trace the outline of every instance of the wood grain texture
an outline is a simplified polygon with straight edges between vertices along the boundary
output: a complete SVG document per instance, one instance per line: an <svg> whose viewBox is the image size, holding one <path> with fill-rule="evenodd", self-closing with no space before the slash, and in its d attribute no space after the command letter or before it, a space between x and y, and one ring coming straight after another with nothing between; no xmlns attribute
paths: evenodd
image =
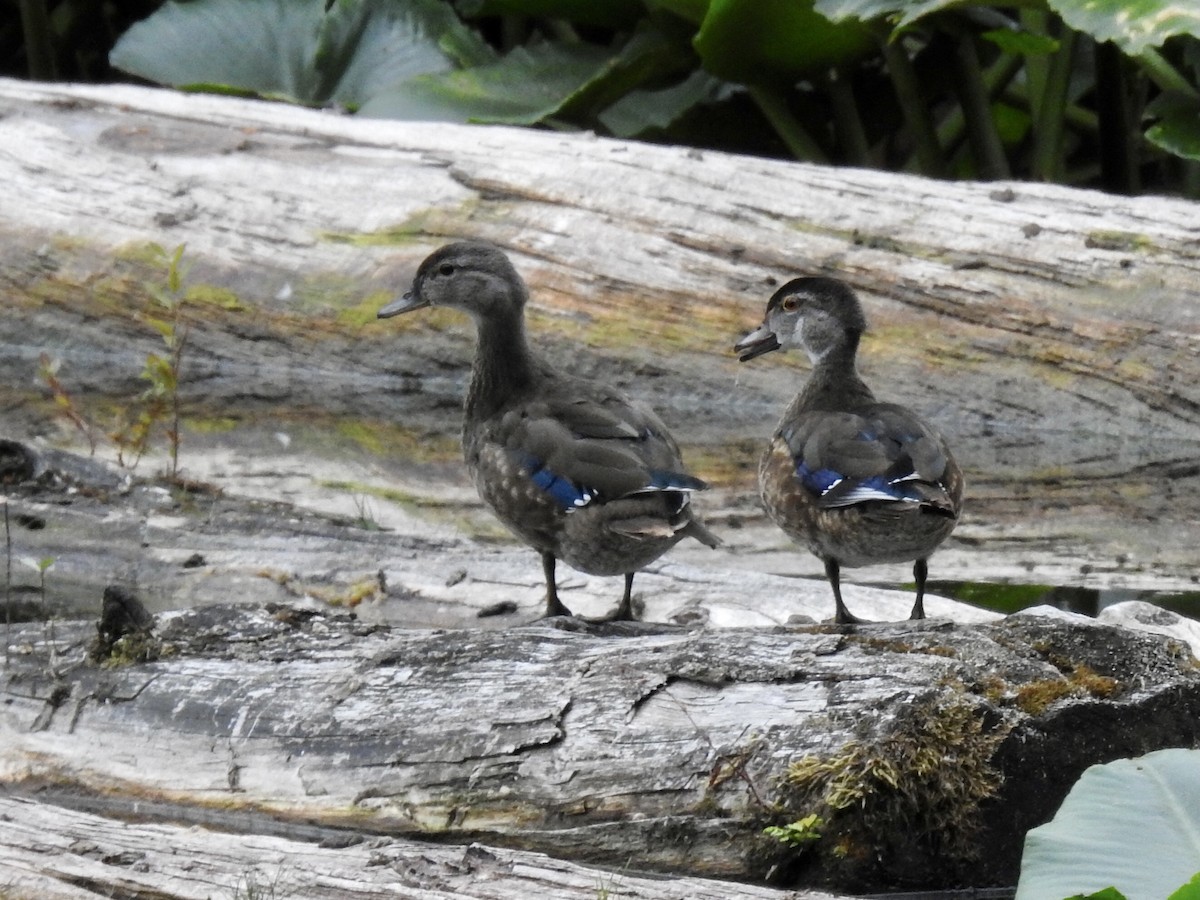
<svg viewBox="0 0 1200 900"><path fill-rule="evenodd" d="M998 803L1035 803L996 817L980 878L1010 878L1023 825L1040 821L1086 764L1198 738L1195 669L1179 644L1077 622L977 624L989 616L931 597L934 621L843 636L790 623L829 616L832 604L818 564L763 519L752 486L757 454L806 370L798 358L735 363L730 345L757 323L772 287L797 274L840 274L863 292L871 325L862 350L864 375L882 397L911 405L946 434L968 476L965 519L931 565L933 578L1178 591L1194 586L1200 410L1200 220L1195 203L1161 198L1117 198L1052 185L954 183L532 131L363 120L269 104L126 87L93 88L0 81L0 366L0 434L36 448L41 482L5 493L21 524L14 533L17 560L51 557L50 603L88 609L110 581L133 585L161 612L175 656L112 671L80 663L92 625L23 626L8 643L15 662L0 678L0 778L69 795L110 793L122 813L153 800L162 814L257 833L264 818L394 836L502 843L581 859L725 876L763 876L759 830L789 761L889 729L922 697L937 705L957 690L1005 738L994 759L1007 778ZM552 362L618 384L660 409L695 471L718 485L696 503L727 543L721 551L677 549L638 581L648 625L625 632L506 624L530 617L541 599L537 561L491 525L466 480L455 444L472 337L466 324L444 315L380 325L373 314L436 246L456 238L492 239L508 251L532 288L531 331ZM137 374L162 339L145 319L149 244L186 245L196 311L182 389L188 413L183 470L224 490L188 496L48 449L71 439L35 376L41 353L58 357L77 396L106 414L144 388ZM52 852L34 866L27 832L8 840L0 828L0 850L59 891L88 890L95 863ZM565 602L592 615L612 608L620 586L564 572ZM903 617L911 595L848 583L847 603L866 617ZM1033 682L1066 691L1038 714L1017 705L1019 686ZM1080 663L1122 685L1108 700L1069 682ZM21 602L37 604L35 569L16 566ZM866 570L863 580L906 582L904 566ZM357 621L332 614L329 604L361 601ZM53 827L63 840L88 823L66 817ZM224 878L246 864L245 853L227 857ZM69 797L43 795L46 817ZM475 618L502 603L518 614Z"/></svg>
<svg viewBox="0 0 1200 900"><path fill-rule="evenodd" d="M0 796L0 821L4 821L4 839L0 841L0 869L5 896L14 900L87 900L116 896L206 900L217 897L265 897L328 900L523 900L534 897L580 900L634 896L654 900L836 900L833 894L817 891L789 891L688 877L667 878L626 871L589 868L536 853L482 846L444 847L399 839L367 838L352 834L326 833L322 844L267 835L230 833L222 830L122 820L23 798Z"/></svg>
<svg viewBox="0 0 1200 900"><path fill-rule="evenodd" d="M247 814L375 834L499 844L612 866L712 877L762 878L788 854L760 833L763 825L799 817L784 781L789 764L808 756L832 757L849 747L936 738L947 710L962 711L995 739L988 760L958 761L963 779L981 777L975 766L991 765L1002 778L977 835L979 860L948 859L915 808L855 876L835 876L861 886L946 884L939 879L971 877L974 884L1012 883L1024 831L1049 815L1080 771L1094 762L1199 740L1200 675L1182 642L1077 619L1018 616L994 625L955 625L944 620L873 627L849 633L823 628L693 630L639 623L596 626L569 619L503 631L394 629L340 616L276 607L206 607L164 616L156 632L164 647L160 661L106 669L82 660L94 629L88 622L22 626L13 634L12 666L0 675L0 779L11 784L44 785L50 803L96 793L130 814L157 806L161 815L249 831L263 830ZM819 867L808 878L836 877Z"/></svg>
<svg viewBox="0 0 1200 900"><path fill-rule="evenodd" d="M47 86L0 81L1 283L6 299L0 359L29 376L8 387L7 428L19 436L51 432L32 377L42 350L64 358L72 384L110 398L136 393L142 358L160 339L138 319L145 244L187 245L194 281L236 292L242 311L207 311L192 340L183 394L197 418L232 412L241 426L223 445L271 452L272 434L314 421L399 422L452 455L471 338L465 324L444 317L396 326L369 321L389 293L403 290L419 259L447 239L483 238L504 246L532 286L535 336L553 361L625 386L660 409L701 475L730 490L711 499L716 514L748 525L727 547L755 567L788 574L818 574L819 566L764 523L753 500L752 475L761 442L803 377L804 361L773 358L738 366L728 347L757 322L771 287L796 274L820 272L844 276L864 293L871 325L863 349L863 369L881 397L911 405L946 433L968 476L966 519L933 568L934 579L1023 581L1118 589L1188 589L1194 584L1189 523L1200 513L1200 470L1194 464L1200 413L1199 232L1195 203L1163 197L1125 198L1049 185L957 183L525 130L371 121L269 104L126 87ZM396 450L369 451L403 474ZM221 443L201 434L191 445Z"/></svg>

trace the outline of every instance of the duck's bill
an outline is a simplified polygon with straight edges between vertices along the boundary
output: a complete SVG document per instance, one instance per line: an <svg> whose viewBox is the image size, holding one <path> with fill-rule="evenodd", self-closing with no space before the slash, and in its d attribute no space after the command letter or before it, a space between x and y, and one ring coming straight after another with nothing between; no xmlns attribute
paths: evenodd
<svg viewBox="0 0 1200 900"><path fill-rule="evenodd" d="M749 334L737 343L734 348L739 355L739 361L744 362L769 352L780 349L780 345L776 334L764 326Z"/></svg>
<svg viewBox="0 0 1200 900"><path fill-rule="evenodd" d="M429 306L430 303L414 296L412 292L407 292L401 297L382 307L377 314L377 318L384 319Z"/></svg>

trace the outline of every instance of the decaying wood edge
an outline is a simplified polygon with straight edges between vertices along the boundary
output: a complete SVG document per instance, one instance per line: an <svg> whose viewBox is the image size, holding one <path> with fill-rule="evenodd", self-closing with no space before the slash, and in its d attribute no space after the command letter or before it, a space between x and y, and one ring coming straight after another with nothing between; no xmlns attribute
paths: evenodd
<svg viewBox="0 0 1200 900"><path fill-rule="evenodd" d="M39 801L36 797L9 795L0 787L0 895L7 900L95 900L102 897L154 897L163 900L228 900L254 897L344 900L351 897L366 900L528 900L533 897L560 900L605 900L632 896L645 900L838 900L833 894L815 891L783 891L750 885L681 876L646 875L634 871L583 866L537 853L479 845L452 846L327 831L321 840L305 841L265 835L114 818Z"/></svg>
<svg viewBox="0 0 1200 900"><path fill-rule="evenodd" d="M781 870L805 884L942 885L969 872L984 886L1013 878L1025 829L1045 820L1083 767L1119 756L1200 742L1200 671L1184 642L1099 624L1080 617L1015 616L996 624L963 625L937 620L847 630L824 627L711 630L644 624L597 625L571 620L503 631L403 631L293 607L214 607L171 614L146 644L124 645L112 663L143 655L151 661L110 667L83 661L95 628L83 622L20 626L10 668L0 673L0 776L5 782L100 794L134 814L145 801L187 818L203 811L228 827L263 830L264 816L394 836L506 845L596 863L712 877L761 878ZM822 799L791 794L787 780L793 761L832 758L864 792L862 819L825 809L832 842L803 855L765 837L761 828L801 817ZM908 779L897 804L865 758L919 759L931 752L953 755L957 767L949 785L900 767L892 778ZM884 833L889 838L864 857L839 855L836 846L873 847Z"/></svg>

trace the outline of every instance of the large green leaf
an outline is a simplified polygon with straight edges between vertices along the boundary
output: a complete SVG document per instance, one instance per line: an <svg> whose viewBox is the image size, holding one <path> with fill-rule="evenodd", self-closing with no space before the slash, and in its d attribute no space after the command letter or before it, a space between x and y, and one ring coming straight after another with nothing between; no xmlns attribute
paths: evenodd
<svg viewBox="0 0 1200 900"><path fill-rule="evenodd" d="M1200 109L1193 109L1166 115L1146 131L1147 139L1161 148L1179 157L1200 161Z"/></svg>
<svg viewBox="0 0 1200 900"><path fill-rule="evenodd" d="M175 86L222 84L262 94L279 95L299 99L313 99L318 92L319 79L311 62L324 15L324 3L307 0L198 0L183 2L170 1L148 18L132 26L111 50L110 61L114 67L148 80Z"/></svg>
<svg viewBox="0 0 1200 900"><path fill-rule="evenodd" d="M361 114L374 117L463 122L471 121L512 124L533 124L553 115L567 100L591 81L612 55L603 48L583 44L541 44L528 48L518 47L494 64L444 73L423 75L396 84L372 97L360 110Z"/></svg>
<svg viewBox="0 0 1200 900"><path fill-rule="evenodd" d="M959 7L966 5L960 0L816 0L814 6L817 11L835 22L851 19L866 21L879 18L887 20L898 26L907 25L927 15L952 6Z"/></svg>
<svg viewBox="0 0 1200 900"><path fill-rule="evenodd" d="M451 8L438 0L337 0L327 14L324 0L170 0L149 18L130 28L113 49L110 59L115 67L153 81L179 87L218 85L315 104L334 102L355 107L384 87L419 74L446 71L456 63L478 63L491 57L486 45L456 18Z"/></svg>
<svg viewBox="0 0 1200 900"><path fill-rule="evenodd" d="M709 0L645 0L647 6L656 9L665 9L685 20L697 25L702 22L708 10Z"/></svg>
<svg viewBox="0 0 1200 900"><path fill-rule="evenodd" d="M1200 37L1200 5L1194 0L1047 0L1049 7L1059 14L1069 26L1100 41L1115 41L1126 53L1136 56L1147 48L1158 46L1173 35L1188 34ZM816 0L814 9L836 22L852 18L865 21L882 17L898 26L907 25L933 12L952 7L958 8L974 6L989 7L998 4L984 0Z"/></svg>
<svg viewBox="0 0 1200 900"><path fill-rule="evenodd" d="M1099 42L1112 40L1127 54L1135 56L1152 47L1157 47L1173 35L1190 34L1200 37L1200 5L1194 0L1048 0L1050 6L1072 28L1090 35Z"/></svg>
<svg viewBox="0 0 1200 900"><path fill-rule="evenodd" d="M1170 749L1089 768L1076 783L1051 822L1030 831L1026 837L1016 900L1055 900L1115 886L1130 900L1163 900L1188 881L1200 868L1200 751Z"/></svg>
<svg viewBox="0 0 1200 900"><path fill-rule="evenodd" d="M658 90L637 90L629 93L599 115L599 121L617 137L634 138L647 132L665 130L699 104L717 100L723 92L729 89L728 85L703 71L696 71L679 84Z"/></svg>
<svg viewBox="0 0 1200 900"><path fill-rule="evenodd" d="M870 32L858 19L849 19L836 23L813 9L812 0L712 0L694 43L706 70L724 79L745 84L758 84L793 81L838 64L852 62L876 44Z"/></svg>
<svg viewBox="0 0 1200 900"><path fill-rule="evenodd" d="M540 18L556 18L579 24L615 27L630 26L639 19L644 10L641 0L468 0L457 5L465 16L490 15L516 15Z"/></svg>

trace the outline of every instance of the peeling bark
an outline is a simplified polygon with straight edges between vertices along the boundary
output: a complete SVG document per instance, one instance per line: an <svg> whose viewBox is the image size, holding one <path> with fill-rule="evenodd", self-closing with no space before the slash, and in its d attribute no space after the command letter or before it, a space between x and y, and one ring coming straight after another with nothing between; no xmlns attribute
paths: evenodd
<svg viewBox="0 0 1200 900"><path fill-rule="evenodd" d="M1077 774L1088 764L1199 740L1200 670L1182 642L1095 623L1020 615L993 625L956 625L944 620L839 630L824 628L693 630L651 624L589 625L578 620L550 621L502 632L401 630L289 607L211 607L166 615L156 630L162 657L148 664L106 668L82 661L94 627L59 621L51 642L42 625L24 625L14 637L14 665L2 678L0 777L11 783L56 785L46 796L96 793L134 814L142 802L234 829L245 812L369 833L505 845L608 866L737 879L785 877L862 889L1013 882L1024 831L1048 816ZM821 807L819 798L799 799L785 779L790 764L807 757L835 757L851 746L889 748L913 740L957 749L958 778L992 786L982 807L947 805L936 782L913 782L917 806L885 802L903 821L869 818L872 841L887 833L889 842L851 865L830 850L793 851L761 835L764 825L787 823ZM859 824L826 809L831 834L861 835ZM981 736L983 754L967 759L967 731ZM938 826L923 821L921 810L935 808ZM883 815L867 799L863 815Z"/></svg>

